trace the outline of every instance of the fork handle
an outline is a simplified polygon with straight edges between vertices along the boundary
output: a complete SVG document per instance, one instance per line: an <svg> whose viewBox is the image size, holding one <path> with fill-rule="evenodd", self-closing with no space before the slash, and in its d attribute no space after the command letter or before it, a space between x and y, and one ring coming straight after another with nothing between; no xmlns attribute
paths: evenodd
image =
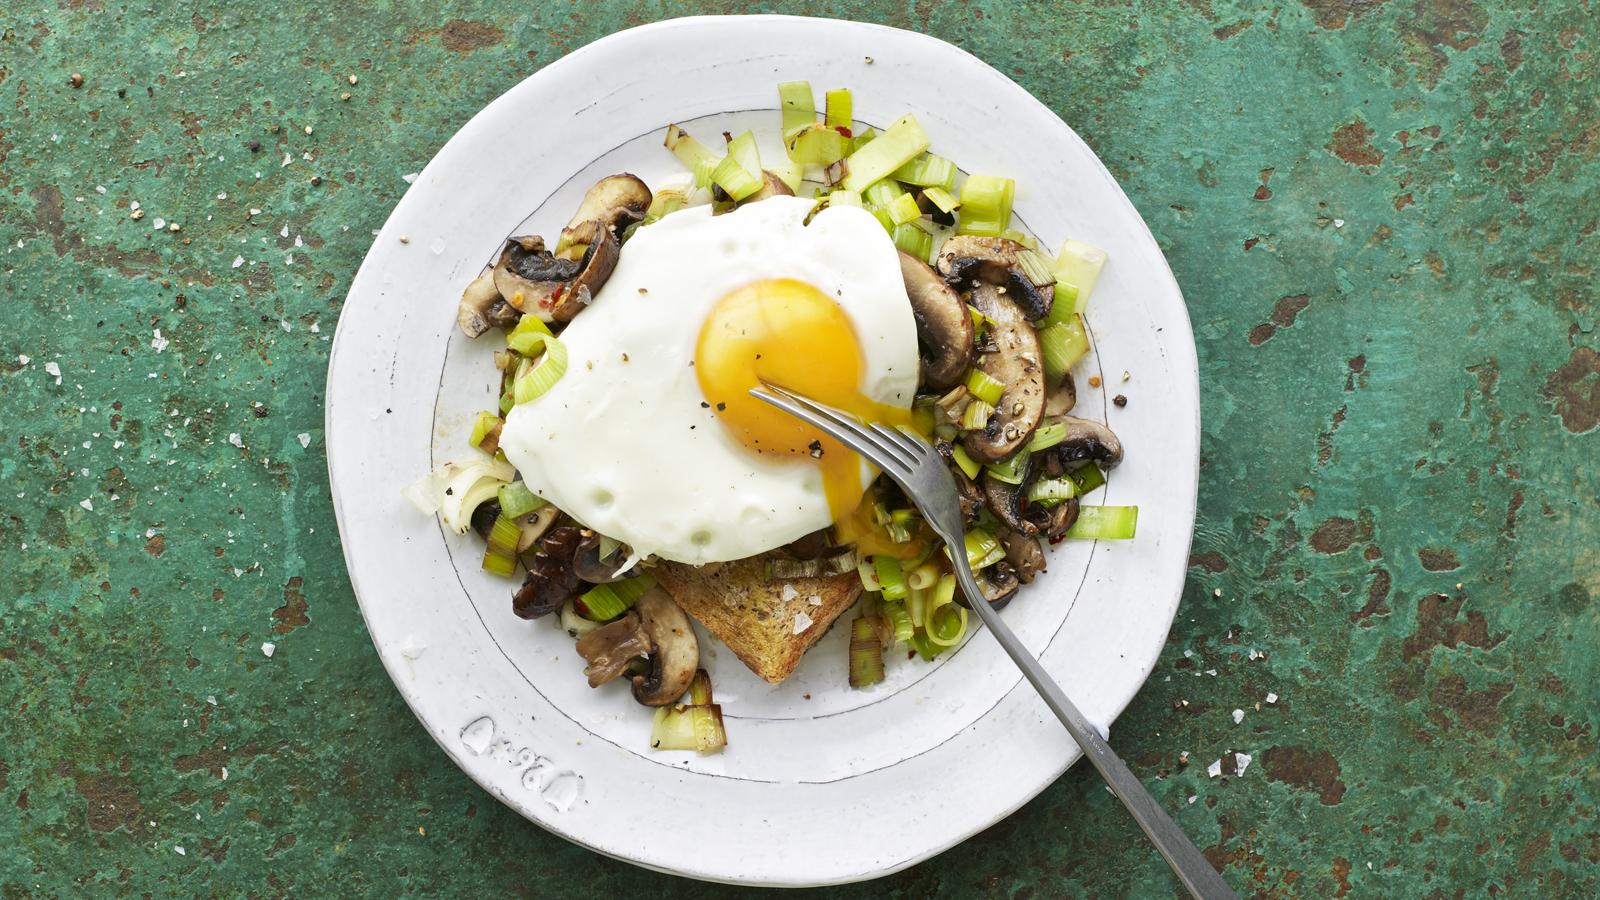
<svg viewBox="0 0 1600 900"><path fill-rule="evenodd" d="M966 596L974 599L973 609L1075 740L1113 792L1130 813L1188 891L1197 899L1238 898L1228 885L1109 746L994 609L983 598L983 594L963 553L952 553L955 574ZM961 534L944 537L948 546L961 548Z"/></svg>

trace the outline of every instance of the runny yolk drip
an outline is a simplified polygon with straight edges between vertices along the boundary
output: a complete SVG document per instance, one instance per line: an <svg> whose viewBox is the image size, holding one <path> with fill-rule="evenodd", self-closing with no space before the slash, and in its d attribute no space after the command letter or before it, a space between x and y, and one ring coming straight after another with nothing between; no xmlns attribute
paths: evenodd
<svg viewBox="0 0 1600 900"><path fill-rule="evenodd" d="M759 280L722 296L706 320L697 340L695 366L701 391L723 422L744 446L758 453L814 459L821 470L825 494L835 523L853 512L862 497L859 456L807 423L747 393L765 381L869 420L901 425L910 423L910 410L882 404L861 393L866 359L850 319L834 300L810 284L791 278Z"/></svg>

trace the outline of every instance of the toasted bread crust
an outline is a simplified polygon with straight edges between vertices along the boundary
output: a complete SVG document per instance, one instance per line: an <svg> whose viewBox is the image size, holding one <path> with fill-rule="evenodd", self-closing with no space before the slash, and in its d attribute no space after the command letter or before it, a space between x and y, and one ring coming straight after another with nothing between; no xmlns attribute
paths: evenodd
<svg viewBox="0 0 1600 900"><path fill-rule="evenodd" d="M796 669L803 655L854 602L862 589L860 579L854 572L822 578L766 579L764 572L764 556L700 567L666 561L652 569L659 583L685 611L730 648L756 674L770 683L781 682ZM797 614L803 614L813 621L797 635L794 631Z"/></svg>

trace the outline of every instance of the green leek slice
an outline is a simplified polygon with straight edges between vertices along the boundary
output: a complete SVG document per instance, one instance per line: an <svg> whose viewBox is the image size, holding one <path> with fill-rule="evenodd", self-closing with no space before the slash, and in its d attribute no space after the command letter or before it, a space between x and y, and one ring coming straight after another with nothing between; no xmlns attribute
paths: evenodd
<svg viewBox="0 0 1600 900"><path fill-rule="evenodd" d="M899 120L882 134L865 146L859 146L845 161L846 173L841 186L851 190L863 190L866 186L883 179L927 149L930 140L913 115L908 114Z"/></svg>
<svg viewBox="0 0 1600 900"><path fill-rule="evenodd" d="M1138 506L1084 506L1079 509L1078 518L1066 532L1065 537L1071 539L1132 539L1136 534Z"/></svg>

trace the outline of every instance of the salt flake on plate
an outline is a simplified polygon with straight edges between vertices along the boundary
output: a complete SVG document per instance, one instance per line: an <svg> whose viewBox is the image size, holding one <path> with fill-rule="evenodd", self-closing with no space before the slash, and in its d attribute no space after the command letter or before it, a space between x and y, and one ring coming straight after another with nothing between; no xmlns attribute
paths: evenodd
<svg viewBox="0 0 1600 900"><path fill-rule="evenodd" d="M261 651L265 657L270 659L274 655L276 648L275 644L272 642L264 642L261 646Z"/></svg>

